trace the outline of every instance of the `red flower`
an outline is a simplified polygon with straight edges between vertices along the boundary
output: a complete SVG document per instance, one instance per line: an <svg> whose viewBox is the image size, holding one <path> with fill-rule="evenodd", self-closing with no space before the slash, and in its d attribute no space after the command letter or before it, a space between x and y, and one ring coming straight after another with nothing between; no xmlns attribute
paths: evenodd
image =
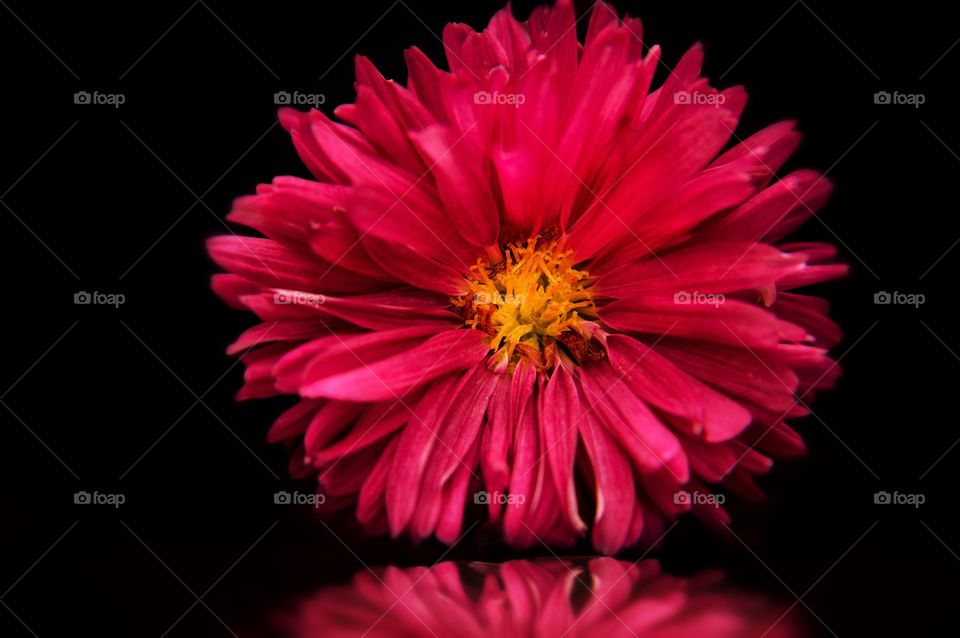
<svg viewBox="0 0 960 638"><path fill-rule="evenodd" d="M444 638L518 638L534 636L578 638L583 636L663 638L738 638L761 635L778 638L801 635L799 626L786 615L789 610L760 597L723 586L721 573L704 573L688 579L662 574L658 562L651 560L632 563L596 557L588 561L516 560L500 564L445 562L432 567L388 568L378 575L362 571L350 585L326 589L302 602L296 611L279 622L293 638L365 636L373 638L398 636Z"/></svg>
<svg viewBox="0 0 960 638"><path fill-rule="evenodd" d="M261 232L266 238L223 236L210 240L209 253L229 274L215 275L214 288L230 305L251 310L264 322L243 334L229 352L248 351L244 398L292 394L301 400L275 422L269 439L294 441L294 473L316 475L329 505L354 505L360 522L374 530L453 542L462 532L465 509L481 503L512 545L571 544L589 529L595 548L606 553L660 535L665 521L691 509L714 521L726 521L724 494L757 495L753 477L804 446L785 420L805 415L808 394L831 383L838 371L824 350L840 338L823 301L791 290L844 274L829 244L779 242L826 200L831 185L814 171L802 170L773 179L800 140L791 122L778 123L719 153L729 141L747 97L739 86L718 92L699 76L701 48L689 50L658 89L650 89L660 49L643 50L640 23L596 4L583 46L577 42L572 4L563 0L519 23L504 9L481 34L455 23L443 31L450 72L440 71L416 48L407 51L408 86L385 80L366 58L357 58L357 101L335 109L341 124L318 112L281 111L280 118L316 181L284 176L238 200L229 219Z"/></svg>

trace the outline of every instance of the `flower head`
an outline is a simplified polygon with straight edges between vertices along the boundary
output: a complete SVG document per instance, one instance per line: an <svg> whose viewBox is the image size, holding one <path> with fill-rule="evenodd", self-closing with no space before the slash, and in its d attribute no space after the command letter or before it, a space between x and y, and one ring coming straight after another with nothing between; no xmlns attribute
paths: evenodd
<svg viewBox="0 0 960 638"><path fill-rule="evenodd" d="M753 477L770 469L773 459L802 453L804 444L785 421L805 415L812 392L831 384L839 372L825 350L840 340L823 300L793 290L844 274L830 245L781 241L826 201L831 185L813 170L775 175L800 141L792 123L782 121L741 141L733 132L747 98L741 87L717 90L700 76L701 48L688 50L658 89L651 86L660 48L643 45L640 23L597 3L581 45L570 0L561 0L519 22L505 9L480 34L458 23L446 26L443 39L450 71L439 70L415 47L406 52L409 75L406 86L384 79L366 58L357 58L357 102L336 108L337 122L318 111L281 110L280 118L314 179L280 177L237 201L229 219L261 232L264 238L227 236L211 239L209 253L227 273L214 276L214 289L232 306L253 311L261 321L229 348L248 364L241 399L289 394L299 401L279 417L268 436L292 445L294 475L316 475L328 506L354 507L360 523L372 530L452 542L460 536L467 511L498 526L511 546L569 545L585 535L603 553L659 537L665 521L691 510L710 522L726 522L726 495L759 496Z"/></svg>

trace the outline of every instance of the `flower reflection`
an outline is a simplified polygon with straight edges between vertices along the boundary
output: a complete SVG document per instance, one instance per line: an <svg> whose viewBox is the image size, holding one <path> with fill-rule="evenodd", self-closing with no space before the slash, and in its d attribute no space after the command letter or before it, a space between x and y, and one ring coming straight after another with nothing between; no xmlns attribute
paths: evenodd
<svg viewBox="0 0 960 638"><path fill-rule="evenodd" d="M776 638L801 635L796 625L784 617L786 609L764 598L727 587L717 571L686 578L664 575L657 561L625 562L606 557L580 560L517 560L500 564L447 562L431 567L387 568L375 575L367 570L358 574L350 584L324 590L306 600L284 621L288 634L299 638L362 636L369 638L403 636L432 636L438 638L550 637L613 636L731 638L745 636Z"/></svg>

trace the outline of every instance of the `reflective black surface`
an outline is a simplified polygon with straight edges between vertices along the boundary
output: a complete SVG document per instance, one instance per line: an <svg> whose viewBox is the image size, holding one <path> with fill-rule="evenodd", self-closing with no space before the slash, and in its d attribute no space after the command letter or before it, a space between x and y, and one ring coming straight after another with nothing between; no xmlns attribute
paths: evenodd
<svg viewBox="0 0 960 638"><path fill-rule="evenodd" d="M403 78L402 48L415 44L436 60L442 52L436 35L449 20L481 27L501 2L234 3L206 2L45 5L12 1L0 8L5 77L0 265L5 286L0 459L1 635L196 636L275 635L301 606L351 595L348 586L381 571L455 561L462 580L468 563L553 558L547 549L515 554L479 526L454 548L363 536L347 515L320 522L312 511L273 504L275 491L311 488L286 481L287 452L264 442L267 427L286 401L235 405L242 374L222 350L250 320L225 308L209 291L210 264L202 240L220 232L232 198L279 174L307 175L275 120L275 91L319 90L331 106L352 100L352 54L367 53L387 76ZM721 85L744 83L752 97L740 125L745 133L782 118L797 118L806 139L788 167L826 170L838 186L822 220L809 222L799 238L837 243L852 275L823 289L848 337L838 349L845 376L797 426L811 449L807 458L778 465L762 482L767 502L732 504L734 536L718 534L684 518L652 553L626 551L619 560L658 559L669 578L686 579L719 569L724 586L762 601L763 609L790 609L778 627L816 635L957 635L954 596L960 569L960 533L953 503L960 456L955 402L960 336L954 314L960 230L954 192L960 165L953 85L960 62L959 32L946 4L927 2L894 4L805 2L759 3L615 3L643 19L648 41L663 44L665 62L672 65L694 40L706 44L706 75ZM73 305L80 290L125 294L120 308ZM926 294L920 308L873 303L880 290ZM77 91L124 94L119 108L73 103ZM875 104L879 91L925 94L922 107ZM924 494L920 507L876 504L878 491ZM124 495L120 506L74 504L77 492ZM532 3L515 3L522 16Z"/></svg>

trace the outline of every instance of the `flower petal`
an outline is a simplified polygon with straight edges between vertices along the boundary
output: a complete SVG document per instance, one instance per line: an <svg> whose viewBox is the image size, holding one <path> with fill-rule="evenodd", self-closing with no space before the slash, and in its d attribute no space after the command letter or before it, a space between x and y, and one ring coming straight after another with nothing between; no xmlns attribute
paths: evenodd
<svg viewBox="0 0 960 638"><path fill-rule="evenodd" d="M312 398L324 397L350 401L379 401L401 397L412 389L454 370L459 370L480 362L488 352L487 338L477 331L461 329L443 331L409 351L368 363L361 360L354 362L357 366L345 371L327 374L329 370L345 367L341 365L328 366L325 362L323 369L316 370L317 374L300 389L301 396ZM356 357L355 353L349 351L349 347L345 345L346 352L337 353L340 358Z"/></svg>

